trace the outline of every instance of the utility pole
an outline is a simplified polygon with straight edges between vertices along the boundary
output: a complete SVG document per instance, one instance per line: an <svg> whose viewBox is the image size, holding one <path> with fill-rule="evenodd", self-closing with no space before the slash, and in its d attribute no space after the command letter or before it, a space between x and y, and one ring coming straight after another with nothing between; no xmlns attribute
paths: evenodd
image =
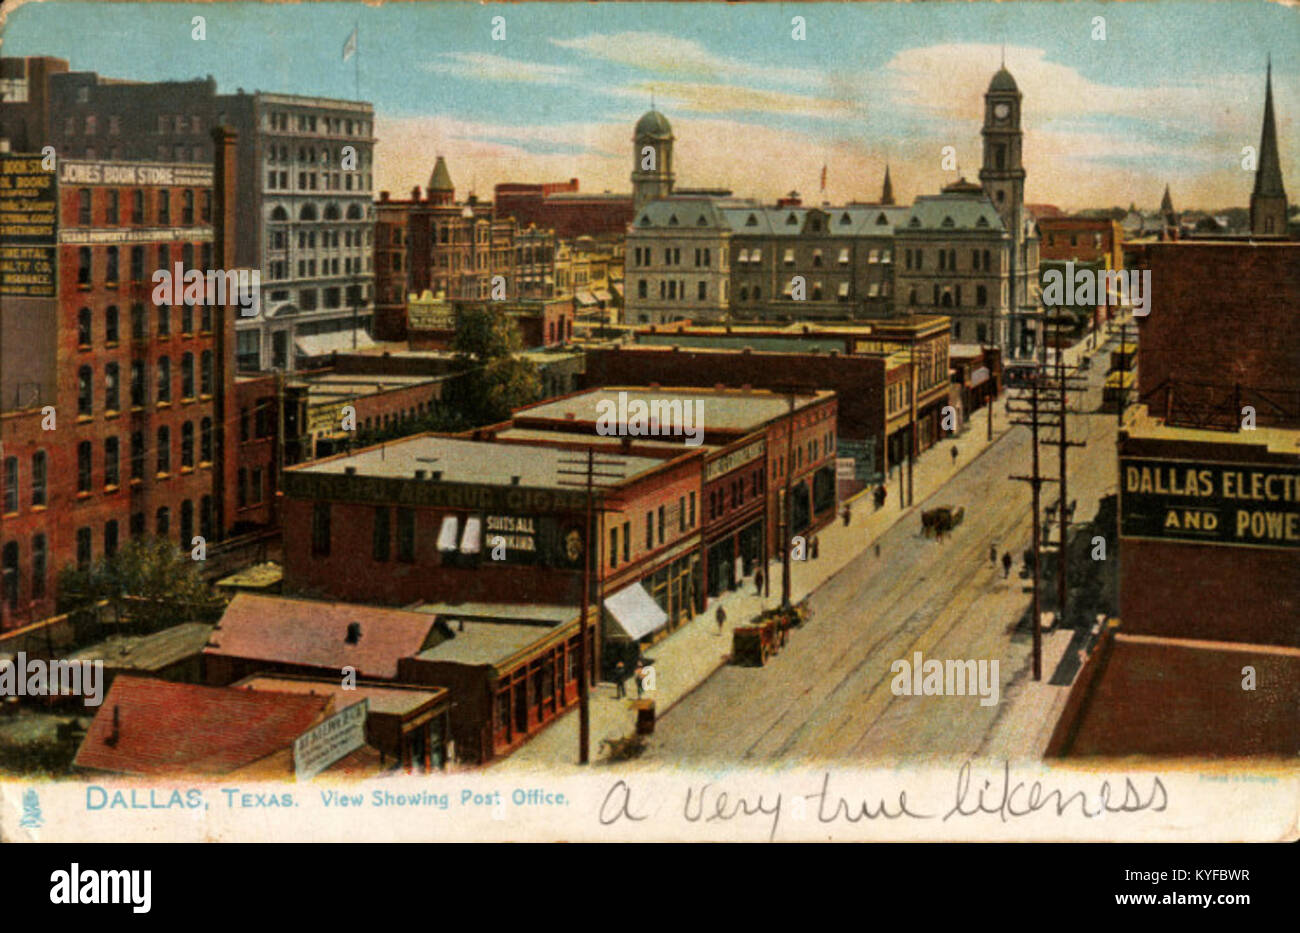
<svg viewBox="0 0 1300 933"><path fill-rule="evenodd" d="M1044 425L1040 402L1038 375L1034 373L1028 387L1029 408L1019 407L1013 408L1010 402L1026 402L1024 395L1008 401L1008 414L1027 415L1029 420L1011 420L1012 424L1026 425L1031 428L1032 472L1030 476L1012 475L1011 479L1030 483L1032 495L1033 587L1032 616L1032 664L1034 681L1042 681L1041 598L1040 594L1041 538L1039 521L1042 483L1056 481L1040 475L1039 430Z"/></svg>
<svg viewBox="0 0 1300 933"><path fill-rule="evenodd" d="M916 336L913 318L909 323L912 327L909 343L909 452L908 460L907 501L909 505L914 504L914 493L913 484L915 461L918 443L917 409L916 405L919 380L916 369Z"/></svg>
<svg viewBox="0 0 1300 933"><path fill-rule="evenodd" d="M600 543L593 534L594 491L597 478L623 478L624 473L598 472L596 467L623 466L621 461L594 459L594 448L589 447L583 459L558 461L562 467L580 467L580 469L559 469L558 474L583 478L571 480L559 479L559 485L580 486L585 489L584 567L579 630L579 698L580 708L579 765L589 764L590 717L589 692L595 666L588 663L591 650L588 633L594 563L598 560Z"/></svg>
<svg viewBox="0 0 1300 933"><path fill-rule="evenodd" d="M1128 388L1125 384L1130 368L1130 355L1126 350L1129 340L1129 325L1127 320L1118 326L1118 333L1120 337L1120 356L1119 381L1116 394L1116 406L1117 426L1122 428L1124 416L1128 402ZM1117 332L1113 325L1110 332L1112 336Z"/></svg>
<svg viewBox="0 0 1300 933"><path fill-rule="evenodd" d="M1055 404L1059 434L1055 439L1050 438L1045 442L1058 447L1058 487L1059 497L1056 508L1059 534L1058 543L1057 599L1059 619L1063 625L1067 617L1068 583L1068 528L1071 516L1069 506L1067 456L1069 447L1086 447L1086 442L1070 440L1068 436L1068 393L1086 387L1081 377L1065 366L1063 350L1062 327L1068 316L1062 312L1052 316L1056 360L1054 370L1044 370L1045 401Z"/></svg>
<svg viewBox="0 0 1300 933"><path fill-rule="evenodd" d="M785 475L779 511L779 542L782 549L782 608L788 609L791 604L791 534L792 520L791 511L794 463L794 418L798 394L815 394L816 388L812 387L791 383L774 389L786 394L788 403L785 460Z"/></svg>

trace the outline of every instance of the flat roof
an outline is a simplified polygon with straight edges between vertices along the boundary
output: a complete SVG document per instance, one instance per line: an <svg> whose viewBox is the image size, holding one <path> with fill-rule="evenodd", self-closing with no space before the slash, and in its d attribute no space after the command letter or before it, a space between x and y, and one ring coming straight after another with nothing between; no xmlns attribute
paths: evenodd
<svg viewBox="0 0 1300 933"><path fill-rule="evenodd" d="M449 691L445 688L407 689L396 687L361 684L351 688L345 688L340 680L280 677L269 675L252 675L231 686L243 689L276 693L304 694L333 697L335 712L368 698L370 712L402 716L415 713L423 707L446 697Z"/></svg>
<svg viewBox="0 0 1300 933"><path fill-rule="evenodd" d="M762 389L714 389L667 387L658 388L610 386L592 389L575 395L543 403L515 411L516 418L540 419L564 422L595 423L602 413L602 402L619 403L620 395L626 393L627 404L677 401L694 402L706 429L753 430L789 412L789 403L786 395ZM796 395L795 407L800 410L835 396L829 389Z"/></svg>
<svg viewBox="0 0 1300 933"><path fill-rule="evenodd" d="M495 432L495 436L499 442L539 441L597 448L622 449L624 437L580 434L535 428L522 428L512 427ZM667 460L679 455L686 439L682 434L662 436L634 437L628 438L638 450L638 456L657 457ZM648 446L660 446L672 449L661 454L649 453L643 449ZM709 451L721 449L719 445L701 444L694 448Z"/></svg>
<svg viewBox="0 0 1300 933"><path fill-rule="evenodd" d="M564 624L577 618L580 612L579 606L550 606L527 604L472 601L459 603L437 602L423 602L413 607L414 611L425 612L441 616L457 618L461 617L508 621L532 622L542 624Z"/></svg>
<svg viewBox="0 0 1300 933"><path fill-rule="evenodd" d="M440 482L488 486L510 486L570 490L572 484L560 480L573 478L561 474L560 470L574 470L575 451L549 447L501 444L426 434L403 439L342 456L294 467L294 472L338 475L353 467L358 475L413 478L416 470L423 470L430 479L435 470L441 473ZM624 455L620 460L627 480L657 468L663 464L662 459Z"/></svg>
<svg viewBox="0 0 1300 933"><path fill-rule="evenodd" d="M1294 456L1300 455L1300 428L1260 426L1252 430L1235 432L1169 425L1163 419L1152 415L1146 404L1135 406L1127 419L1123 429L1130 439L1172 441L1267 448L1268 452Z"/></svg>
<svg viewBox="0 0 1300 933"><path fill-rule="evenodd" d="M101 660L111 667L152 671L200 654L207 643L215 625L192 621L146 635L114 635L69 654L66 659L72 661Z"/></svg>
<svg viewBox="0 0 1300 933"><path fill-rule="evenodd" d="M554 635L557 627L531 625L526 623L488 622L439 614L439 618L447 623L454 637L447 638L415 655L418 659L473 665L493 665L507 660L529 647Z"/></svg>

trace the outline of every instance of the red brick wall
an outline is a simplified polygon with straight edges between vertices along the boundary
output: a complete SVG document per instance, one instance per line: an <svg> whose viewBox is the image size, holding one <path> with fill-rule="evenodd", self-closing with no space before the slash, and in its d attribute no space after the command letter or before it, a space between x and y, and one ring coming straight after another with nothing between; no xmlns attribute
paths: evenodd
<svg viewBox="0 0 1300 933"><path fill-rule="evenodd" d="M1212 383L1231 391L1234 384L1275 391L1289 413L1277 414L1256 400L1258 424L1300 427L1300 330L1295 325L1296 308L1300 306L1300 243L1182 243L1152 244L1142 251L1141 267L1150 269L1152 297L1149 316L1138 318L1139 340L1138 371L1139 391L1144 396L1169 380ZM1209 390L1187 387L1179 393L1190 401L1209 398Z"/></svg>

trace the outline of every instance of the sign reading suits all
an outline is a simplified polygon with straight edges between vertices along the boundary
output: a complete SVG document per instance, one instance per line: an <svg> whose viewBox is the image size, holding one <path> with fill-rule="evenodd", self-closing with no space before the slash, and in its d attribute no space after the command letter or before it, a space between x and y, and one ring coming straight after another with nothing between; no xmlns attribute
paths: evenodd
<svg viewBox="0 0 1300 933"><path fill-rule="evenodd" d="M1300 548L1300 468L1294 467L1212 463L1192 461L1127 458L1121 459L1121 533L1126 537L1161 539L1219 545L1252 546L1276 548Z"/></svg>

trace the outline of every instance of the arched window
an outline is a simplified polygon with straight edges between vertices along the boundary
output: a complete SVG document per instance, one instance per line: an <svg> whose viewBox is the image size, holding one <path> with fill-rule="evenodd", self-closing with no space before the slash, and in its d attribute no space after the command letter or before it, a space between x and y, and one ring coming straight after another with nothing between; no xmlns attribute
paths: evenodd
<svg viewBox="0 0 1300 933"><path fill-rule="evenodd" d="M158 428L156 438L156 473L169 473L171 464L170 457L170 434L169 427L164 425Z"/></svg>
<svg viewBox="0 0 1300 933"><path fill-rule="evenodd" d="M309 203L302 206L299 213L299 219L302 221L316 221L318 218L316 208Z"/></svg>
<svg viewBox="0 0 1300 933"><path fill-rule="evenodd" d="M194 468L194 426L192 421L187 421L182 424L181 439L181 468Z"/></svg>
<svg viewBox="0 0 1300 933"><path fill-rule="evenodd" d="M82 347L90 346L92 339L92 323L91 312L88 307L83 307L78 312L78 345Z"/></svg>
<svg viewBox="0 0 1300 933"><path fill-rule="evenodd" d="M363 219L362 211L359 205L354 203L348 206L346 215L348 220L358 220Z"/></svg>
<svg viewBox="0 0 1300 933"><path fill-rule="evenodd" d="M78 415L90 416L93 411L93 378L91 366L83 365L78 369Z"/></svg>
<svg viewBox="0 0 1300 933"><path fill-rule="evenodd" d="M283 206L278 205L271 211L271 221L289 221L289 215Z"/></svg>
<svg viewBox="0 0 1300 933"><path fill-rule="evenodd" d="M204 417L201 422L200 433L200 463L211 463L212 459L213 444L212 429L212 419L209 417Z"/></svg>
<svg viewBox="0 0 1300 933"><path fill-rule="evenodd" d="M340 209L336 203L331 202L326 205L324 209L324 220L329 221L335 221L340 219Z"/></svg>

